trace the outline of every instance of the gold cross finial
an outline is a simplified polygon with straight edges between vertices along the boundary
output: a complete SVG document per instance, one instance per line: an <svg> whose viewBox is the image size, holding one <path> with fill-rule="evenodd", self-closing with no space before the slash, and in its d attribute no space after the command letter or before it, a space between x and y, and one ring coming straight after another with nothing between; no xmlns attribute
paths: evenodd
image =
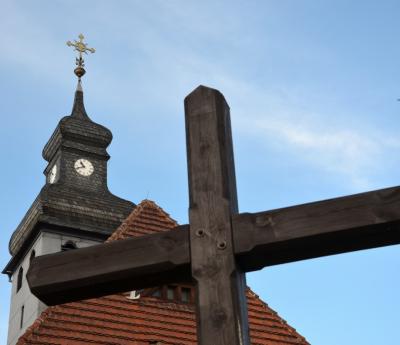
<svg viewBox="0 0 400 345"><path fill-rule="evenodd" d="M88 51L94 54L95 50L94 48L89 48L86 46L88 45L83 42L84 38L85 38L83 34L79 34L79 41L74 40L74 43L70 41L67 41L67 45L75 48L74 50L78 51L79 52L79 56L81 59L83 53L87 54L87 50Z"/></svg>
<svg viewBox="0 0 400 345"><path fill-rule="evenodd" d="M73 41L75 42L67 41L66 45L74 47L75 51L79 52L79 59L77 56L76 61L76 65L78 66L74 71L77 76L78 76L79 80L86 72L84 68L84 60L82 56L82 53L87 54L88 51L94 54L95 50L94 48L89 48L86 43L83 42L84 38L84 34L79 34L79 41L75 40Z"/></svg>

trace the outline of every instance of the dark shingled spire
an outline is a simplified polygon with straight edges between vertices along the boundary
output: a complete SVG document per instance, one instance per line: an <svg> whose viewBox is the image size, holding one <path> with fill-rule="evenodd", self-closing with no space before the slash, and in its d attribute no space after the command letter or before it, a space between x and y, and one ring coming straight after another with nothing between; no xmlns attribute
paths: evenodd
<svg viewBox="0 0 400 345"><path fill-rule="evenodd" d="M71 115L73 117L90 120L86 112L84 105L83 90L81 85L81 81L79 78L75 94L74 101L72 110Z"/></svg>

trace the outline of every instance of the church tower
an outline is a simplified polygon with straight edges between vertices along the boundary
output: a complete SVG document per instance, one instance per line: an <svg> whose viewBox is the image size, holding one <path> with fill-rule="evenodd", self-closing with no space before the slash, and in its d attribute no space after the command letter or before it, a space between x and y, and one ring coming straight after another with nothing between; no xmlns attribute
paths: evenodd
<svg viewBox="0 0 400 345"><path fill-rule="evenodd" d="M7 345L14 345L20 336L34 321L46 307L46 306L33 296L30 292L25 276L32 258L36 256L102 243L121 223L130 213L135 206L132 202L114 196L107 188L107 163L110 157L106 150L112 139L112 133L105 127L92 121L87 114L84 106L81 78L85 73L82 53L95 52L83 42L83 35L79 35L80 41L66 43L79 52L75 73L78 77L78 84L75 94L71 115L62 118L43 150L43 157L48 163L44 171L46 177L45 184L10 239L9 250L12 257L2 272L8 275L12 284L8 338Z"/></svg>

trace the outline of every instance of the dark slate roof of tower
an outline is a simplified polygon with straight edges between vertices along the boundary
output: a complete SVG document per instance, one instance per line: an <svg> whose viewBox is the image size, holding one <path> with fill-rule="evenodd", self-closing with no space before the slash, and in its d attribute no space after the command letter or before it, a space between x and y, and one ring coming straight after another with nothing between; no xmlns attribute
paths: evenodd
<svg viewBox="0 0 400 345"><path fill-rule="evenodd" d="M33 233L37 224L46 224L47 226L62 227L67 227L89 233L95 233L106 238L114 231L133 209L134 204L118 197L110 193L87 195L82 195L76 190L68 186L53 184L46 184L43 188L19 225L12 235L9 244L10 253L14 255L20 250L24 243Z"/></svg>
<svg viewBox="0 0 400 345"><path fill-rule="evenodd" d="M81 82L82 81L78 80L73 107L71 115L75 117L79 117L87 119L89 119L84 106L83 97L83 91L82 87Z"/></svg>
<svg viewBox="0 0 400 345"><path fill-rule="evenodd" d="M106 170L102 173L105 179L93 189L86 189L83 194L79 183L63 182L51 184L46 183L11 237L9 244L9 248L12 258L2 272L9 274L13 271L24 252L32 243L40 228L78 234L90 238L95 238L102 241L106 239L121 223L130 213L135 206L132 202L120 198L114 195L107 189ZM62 118L43 150L43 158L49 162L45 174L62 152L77 152L83 156L91 157L103 162L108 160L109 156L106 150L112 139L112 132L105 127L92 121L86 112L83 100L83 92L79 81L78 84L71 114Z"/></svg>
<svg viewBox="0 0 400 345"><path fill-rule="evenodd" d="M62 118L50 139L45 146L43 150L43 158L48 161L52 159L58 148L62 145L66 147L74 148L80 150L88 151L93 154L108 157L106 149L112 140L112 134L110 130L103 126L91 120L86 112L83 99L84 95L79 82L75 95L71 115Z"/></svg>

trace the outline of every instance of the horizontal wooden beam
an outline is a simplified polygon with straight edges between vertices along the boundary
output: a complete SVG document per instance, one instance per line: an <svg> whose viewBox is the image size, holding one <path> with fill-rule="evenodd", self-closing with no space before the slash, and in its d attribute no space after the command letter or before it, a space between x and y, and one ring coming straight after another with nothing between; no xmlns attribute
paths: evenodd
<svg viewBox="0 0 400 345"><path fill-rule="evenodd" d="M235 257L242 270L248 272L268 266L301 260L400 243L400 186L375 191L258 213L243 213L232 217ZM189 242L189 225L182 225L171 231L109 243L72 251L41 256L34 259L27 276L33 294L47 304L52 305L87 298L176 282L191 281Z"/></svg>
<svg viewBox="0 0 400 345"><path fill-rule="evenodd" d="M300 260L353 251L396 244L400 244L400 186L359 194L258 213L245 213L233 216L232 220L236 259L244 271L253 271L268 266Z"/></svg>
<svg viewBox="0 0 400 345"><path fill-rule="evenodd" d="M178 227L170 231L97 245L91 247L53 254L39 256L34 259L28 272L27 277L32 293L48 305L52 305L138 289L170 283L185 282L191 282L189 242L189 236L188 225Z"/></svg>

